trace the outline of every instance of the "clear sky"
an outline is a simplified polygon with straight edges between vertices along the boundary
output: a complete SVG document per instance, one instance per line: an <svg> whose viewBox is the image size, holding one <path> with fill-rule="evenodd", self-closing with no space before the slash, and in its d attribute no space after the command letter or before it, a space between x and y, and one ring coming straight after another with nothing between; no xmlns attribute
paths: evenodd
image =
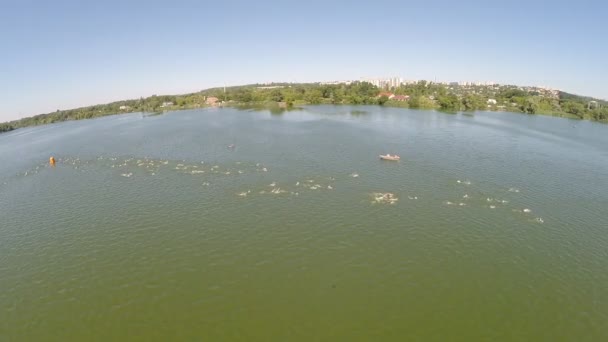
<svg viewBox="0 0 608 342"><path fill-rule="evenodd" d="M547 86L585 95L608 99L608 0L504 1L432 1L329 1L306 0L292 1L194 1L38 0L0 0L0 121L63 109L155 94L172 94L196 91L214 86L276 81L317 81L396 76L412 79L452 81L492 81L511 84Z"/></svg>

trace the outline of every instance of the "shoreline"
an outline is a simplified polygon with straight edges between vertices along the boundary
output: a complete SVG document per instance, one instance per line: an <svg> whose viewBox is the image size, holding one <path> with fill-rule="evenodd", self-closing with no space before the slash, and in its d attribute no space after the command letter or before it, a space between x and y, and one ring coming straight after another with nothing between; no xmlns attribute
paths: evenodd
<svg viewBox="0 0 608 342"><path fill-rule="evenodd" d="M12 128L4 131L0 131L0 136L5 133L9 133L20 129L55 124L65 122L90 120L113 116L135 114L139 113L144 117L151 117L163 115L167 113L199 109L222 108L234 108L238 110L247 110L260 111L267 110L274 114L285 113L294 110L300 110L304 108L300 106L319 106L323 105L336 106L345 106L360 107L367 106L403 109L422 112L429 111L453 115L458 114L473 115L477 112L488 113L498 113L517 114L529 116L540 116L579 121L584 121L602 124L608 124L608 121L588 120L572 115L557 113L544 113L530 114L516 111L500 110L449 111L438 108L410 108L406 106L396 105L389 103L383 105L375 104L360 104L340 103L336 104L330 103L297 103L290 107L283 107L276 103L274 104L266 102L233 102L215 106L202 106L182 107L167 109L160 111L139 111L114 113L90 118L61 120L45 123Z"/></svg>
<svg viewBox="0 0 608 342"><path fill-rule="evenodd" d="M417 84L405 84L388 91L367 82L357 82L345 85L325 85L317 83L274 83L270 86L263 86L256 84L223 88L213 88L194 93L175 95L154 95L146 98L132 99L41 114L7 122L0 123L0 134L21 128L65 121L83 120L99 117L140 112L145 113L156 113L213 107L245 107L251 109L266 109L276 113L289 110L295 106L324 104L329 105L374 105L387 107L437 111L451 113L473 113L477 111L518 113L608 123L608 101L600 100L557 91L543 93L535 90L509 85L477 86L449 86L420 80Z"/></svg>

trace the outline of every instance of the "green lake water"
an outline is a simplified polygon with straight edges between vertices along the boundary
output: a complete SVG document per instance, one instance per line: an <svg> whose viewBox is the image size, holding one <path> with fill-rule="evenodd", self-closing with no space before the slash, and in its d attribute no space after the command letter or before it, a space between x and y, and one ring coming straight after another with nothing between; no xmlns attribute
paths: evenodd
<svg viewBox="0 0 608 342"><path fill-rule="evenodd" d="M590 122L504 113L449 114L380 107L311 106L281 114L225 108L174 112L158 116L133 114L23 129L0 135L0 341L604 341L608 340L608 126ZM377 157L384 152L400 154L401 162L383 162ZM389 191L397 200L391 204L380 197ZM58 160L55 168L47 165L51 154Z"/></svg>

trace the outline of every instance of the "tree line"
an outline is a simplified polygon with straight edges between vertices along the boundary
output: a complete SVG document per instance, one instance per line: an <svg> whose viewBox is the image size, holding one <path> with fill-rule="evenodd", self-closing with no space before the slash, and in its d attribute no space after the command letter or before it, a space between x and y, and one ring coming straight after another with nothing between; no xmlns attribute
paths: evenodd
<svg viewBox="0 0 608 342"><path fill-rule="evenodd" d="M443 84L435 84L424 81L401 86L395 90L395 94L406 94L411 97L407 105L411 108L437 109L449 111L497 110L535 114L541 114L572 117L589 120L608 121L608 102L562 92L555 94L543 94L535 90L527 90L514 86L497 85L491 86L447 86Z"/></svg>
<svg viewBox="0 0 608 342"><path fill-rule="evenodd" d="M296 104L378 104L378 95L380 91L376 86L366 82L354 82L356 83L337 85L322 85L317 83L303 84L293 84L275 83L266 86L258 85L241 86L235 87L210 89L202 92L205 94L216 97L221 101L229 102L248 103L281 102L289 106Z"/></svg>
<svg viewBox="0 0 608 342"><path fill-rule="evenodd" d="M446 111L498 110L534 114L544 114L602 121L608 121L608 102L561 92L556 93L535 88L523 88L505 85L479 86L469 86L449 85L423 81L410 84L405 84L391 90L395 95L408 95L410 100L403 102L391 100L387 97L379 96L383 90L367 82L355 82L350 84L324 85L316 83L310 84L274 84L263 87L259 85L209 89L204 94L217 97L220 101L244 103L283 102L289 107L295 104L373 104L422 109L436 109Z"/></svg>
<svg viewBox="0 0 608 342"><path fill-rule="evenodd" d="M3 123L1 124L0 125L0 133L11 131L15 129L15 127L8 123Z"/></svg>
<svg viewBox="0 0 608 342"><path fill-rule="evenodd" d="M513 86L469 86L449 85L423 81L410 84L405 84L391 90L395 95L409 95L409 101L394 101L385 96L379 96L383 90L367 82L355 82L348 84L326 84L312 83L300 84L278 83L267 85L256 84L223 88L213 88L194 93L178 95L155 95L147 97L54 112L25 118L7 123L0 124L0 133L22 127L45 124L69 120L77 120L133 112L158 112L164 110L173 110L204 107L209 96L217 98L219 103L229 104L252 104L279 103L286 107L308 104L352 104L379 105L451 111L499 110L535 114L546 114L601 121L608 121L608 102L561 92L557 95Z"/></svg>

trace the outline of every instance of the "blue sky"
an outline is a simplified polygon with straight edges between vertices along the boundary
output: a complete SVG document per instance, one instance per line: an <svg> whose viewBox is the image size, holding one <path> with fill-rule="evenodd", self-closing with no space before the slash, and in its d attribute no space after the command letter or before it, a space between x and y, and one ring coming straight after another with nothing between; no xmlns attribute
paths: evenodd
<svg viewBox="0 0 608 342"><path fill-rule="evenodd" d="M171 94L196 91L214 86L276 81L317 81L374 77L400 76L409 79L435 79L445 81L492 81L511 84L548 86L580 94L608 98L608 26L605 22L608 2L596 1L324 1L136 1L0 0L0 121L63 109L155 94Z"/></svg>

